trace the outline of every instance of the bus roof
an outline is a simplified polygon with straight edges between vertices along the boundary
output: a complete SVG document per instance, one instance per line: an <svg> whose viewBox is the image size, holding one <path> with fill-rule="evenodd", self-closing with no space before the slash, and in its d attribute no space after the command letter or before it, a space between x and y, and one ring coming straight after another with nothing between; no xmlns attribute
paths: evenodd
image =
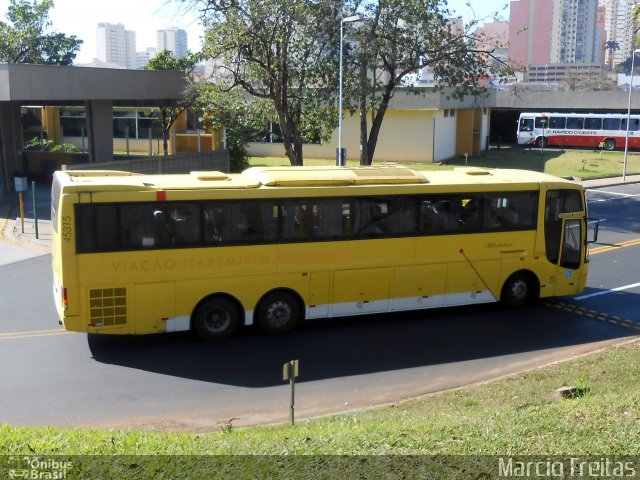
<svg viewBox="0 0 640 480"><path fill-rule="evenodd" d="M568 117L581 117L590 118L611 117L615 117L626 118L628 114L624 113L580 113L558 112L522 112L519 117L547 117L551 116ZM637 114L632 114L631 117L637 117Z"/></svg>
<svg viewBox="0 0 640 480"><path fill-rule="evenodd" d="M452 170L442 171L417 171L401 166L349 167L254 167L237 174L228 174L216 171L196 171L186 174L149 175L115 171L73 170L57 171L54 178L65 192L94 192L184 190L270 189L282 187L299 187L398 185L450 186L458 185L535 184L547 182L569 182L561 178L542 173L524 170L508 169L487 169L475 167L457 167Z"/></svg>

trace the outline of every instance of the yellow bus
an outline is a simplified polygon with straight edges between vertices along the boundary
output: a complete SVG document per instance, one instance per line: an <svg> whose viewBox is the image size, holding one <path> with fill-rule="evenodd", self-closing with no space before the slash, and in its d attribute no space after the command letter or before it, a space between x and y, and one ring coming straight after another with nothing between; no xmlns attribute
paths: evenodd
<svg viewBox="0 0 640 480"><path fill-rule="evenodd" d="M588 227L584 190L578 183L531 171L468 168L422 173L403 167L253 167L237 175L203 171L180 175L146 175L109 171L56 171L52 188L52 252L55 302L61 322L70 331L112 334L139 334L192 330L205 339L231 336L240 326L256 324L267 332L285 332L303 320L496 302L518 307L536 298L580 293L585 287L588 263L587 238L598 231Z"/></svg>

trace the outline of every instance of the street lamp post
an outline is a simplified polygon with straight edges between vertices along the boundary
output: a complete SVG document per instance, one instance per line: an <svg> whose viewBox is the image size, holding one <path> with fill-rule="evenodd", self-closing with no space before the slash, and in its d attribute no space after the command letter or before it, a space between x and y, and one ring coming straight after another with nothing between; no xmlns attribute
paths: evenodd
<svg viewBox="0 0 640 480"><path fill-rule="evenodd" d="M340 27L339 65L339 102L338 113L339 117L338 126L338 147L336 153L336 166L346 166L346 148L342 148L342 131L343 109L343 47L344 25L346 23L350 23L362 20L364 18L359 15L354 15L341 18Z"/></svg>
<svg viewBox="0 0 640 480"><path fill-rule="evenodd" d="M625 145L623 167L623 182L626 181L626 176L628 156L629 139L630 131L631 100L632 98L634 72L635 56L640 50L635 48L632 53L631 71L628 98L628 102L627 117L626 126Z"/></svg>

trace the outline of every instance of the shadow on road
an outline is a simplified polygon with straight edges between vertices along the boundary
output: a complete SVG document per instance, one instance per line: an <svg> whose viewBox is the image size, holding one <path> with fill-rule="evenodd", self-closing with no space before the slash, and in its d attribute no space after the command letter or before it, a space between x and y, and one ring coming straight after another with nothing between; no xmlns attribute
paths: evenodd
<svg viewBox="0 0 640 480"><path fill-rule="evenodd" d="M92 334L87 336L89 347L95 361L173 376L209 382L255 388L267 387L282 384L282 364L290 360L300 359L300 381L309 381L486 358L620 338L630 335L630 331L620 326L611 325L537 304L527 309L509 312L494 305L489 306L351 318L338 320L309 322L294 332L279 336L265 335L252 328L229 340L209 342L201 341L189 333L118 337Z"/></svg>

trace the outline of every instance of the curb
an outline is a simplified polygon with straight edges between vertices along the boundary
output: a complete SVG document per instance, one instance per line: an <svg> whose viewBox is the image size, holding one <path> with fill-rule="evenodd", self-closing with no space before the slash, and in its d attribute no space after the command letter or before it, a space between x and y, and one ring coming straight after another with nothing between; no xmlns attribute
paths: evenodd
<svg viewBox="0 0 640 480"><path fill-rule="evenodd" d="M17 231L21 223L19 217L15 219L6 219L2 229L2 237L7 242L27 248L34 249L47 252L51 250L51 243L50 222L45 220L38 220L39 232L39 238L35 239L35 227L33 219L25 218L24 224L25 226L25 233Z"/></svg>

